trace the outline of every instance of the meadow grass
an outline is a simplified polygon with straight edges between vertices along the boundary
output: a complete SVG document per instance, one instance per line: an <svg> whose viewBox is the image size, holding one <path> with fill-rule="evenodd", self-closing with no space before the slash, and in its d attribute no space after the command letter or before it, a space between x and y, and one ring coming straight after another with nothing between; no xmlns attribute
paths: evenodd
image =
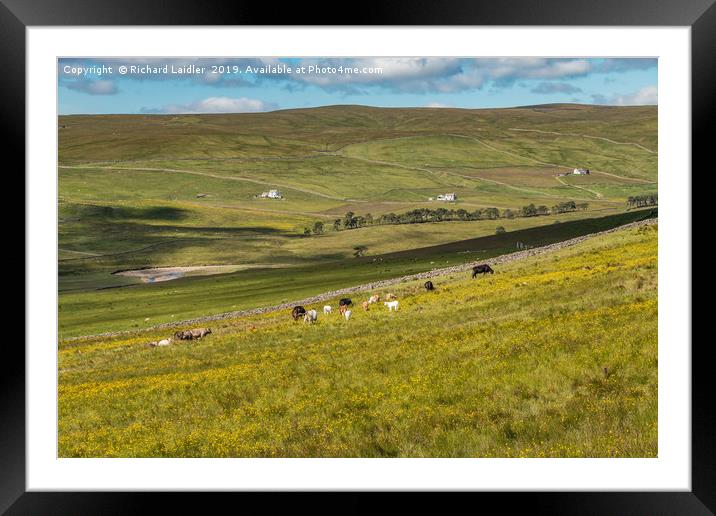
<svg viewBox="0 0 716 516"><path fill-rule="evenodd" d="M573 247L496 267L496 274L471 281L467 273L435 278L435 292L425 292L418 281L391 288L400 300L400 311L390 313L380 304L366 313L356 306L351 321L321 314L315 326L293 321L285 311L211 323L213 333L200 341L180 342L160 349L144 345L168 333L154 330L109 338L59 342L59 457L656 457L657 448L657 227L648 226L595 237Z"/></svg>
<svg viewBox="0 0 716 516"><path fill-rule="evenodd" d="M511 228L505 234L495 235L495 229L502 221L427 224L421 225L387 226L383 234L388 245L390 235L402 235L403 244L396 251L383 254L370 254L361 258L346 258L343 250L331 251L330 247L316 247L324 238L299 238L293 251L288 251L266 239L254 241L266 246L266 252L280 265L285 258L290 265L278 268L259 268L212 276L183 278L167 282L97 290L64 291L59 299L59 337L93 334L110 331L140 329L162 323L232 311L279 304L343 288L488 258L516 251L518 242L532 246L544 245L612 228L653 215L652 210L635 210L630 212L598 217L575 219L546 217L552 222L546 224L533 221L533 227ZM240 257L242 238L234 241L206 238L179 242L181 247L169 248L165 246L154 248L150 256L154 263L165 265L180 263L182 255L188 262L194 254L209 259L223 256L229 264L233 251ZM141 253L135 257L122 255L80 261L78 275L71 274L76 261L60 263L65 270L65 278L76 282L78 288L86 288L85 278L99 285L114 286L103 279L103 273L118 284L126 284L126 278L108 275L111 266L119 268L122 262L139 266ZM441 224L464 224L466 228L487 228L488 235L456 241L448 238L455 230L445 232L443 242L431 246L415 248L406 246L404 242L421 241L429 242L429 237L419 229L424 226L441 226ZM361 229L345 231L357 243L366 243L369 236L376 237L376 232Z"/></svg>

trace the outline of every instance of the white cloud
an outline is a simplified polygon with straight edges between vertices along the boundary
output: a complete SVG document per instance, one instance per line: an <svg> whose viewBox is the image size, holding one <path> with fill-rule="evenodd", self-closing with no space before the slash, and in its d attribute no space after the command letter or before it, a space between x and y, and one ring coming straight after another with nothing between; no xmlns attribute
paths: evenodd
<svg viewBox="0 0 716 516"><path fill-rule="evenodd" d="M585 59L558 59L536 58L485 58L476 60L479 68L483 71L486 77L503 82L518 79L550 79L581 76L588 74L592 69L591 63Z"/></svg>
<svg viewBox="0 0 716 516"><path fill-rule="evenodd" d="M399 93L453 93L478 90L486 86L495 89L510 87L517 81L531 82L558 81L563 82L593 74L608 74L656 68L657 59L604 59L527 57L493 58L391 57L371 58L303 58L294 60L274 58L108 58L86 59L73 58L60 60L60 77L67 87L93 94L110 94L106 91L89 91L102 89L101 82L108 77L77 77L64 71L68 64L71 69L85 66L108 65L115 69L121 65L147 65L162 71L164 64L182 68L191 65L206 68L204 73L178 76L162 72L132 73L122 76L121 81L152 81L181 80L218 88L259 87L269 81L277 82L290 92L312 86L331 92L339 91L348 94L369 93L377 88ZM284 73L279 65L290 65L295 71L296 67L313 65L335 68L342 67L373 69L365 73ZM275 66L280 71L257 74L246 73L246 66L259 67ZM243 73L211 74L212 65L239 69ZM621 102L627 103L629 99L625 95ZM77 83L70 87L70 80Z"/></svg>
<svg viewBox="0 0 716 516"><path fill-rule="evenodd" d="M454 106L438 102L431 102L427 104L423 107L434 108L453 108Z"/></svg>
<svg viewBox="0 0 716 516"><path fill-rule="evenodd" d="M117 88L113 81L109 80L93 80L89 81L79 81L67 83L67 88L77 91L83 92L92 95L112 95L118 92Z"/></svg>
<svg viewBox="0 0 716 516"><path fill-rule="evenodd" d="M376 58L344 59L303 59L301 65L313 65L334 67L343 66L357 67L369 69L380 69L380 73L291 75L283 78L317 86L327 89L353 89L373 85L381 86L394 91L424 93L428 92L447 93L478 89L491 80L502 85L509 84L518 79L552 79L584 76L592 72L592 64L587 59L508 58L490 58L468 59L444 58Z"/></svg>
<svg viewBox="0 0 716 516"><path fill-rule="evenodd" d="M277 109L277 105L272 103L268 103L258 99L252 99L244 97L239 98L223 97L211 97L187 104L172 104L166 105L160 108L142 108L142 112L147 113L197 114L200 113L235 113L262 112Z"/></svg>
<svg viewBox="0 0 716 516"><path fill-rule="evenodd" d="M368 86L379 86L396 91L422 92L427 91L441 91L440 83L444 83L461 74L463 70L460 59L448 58L332 58L330 59L302 59L300 65L307 68L311 66L332 70L327 73L314 73L285 75L280 78L312 85L327 89L347 89L357 93L357 88ZM341 67L357 68L359 72L353 73L340 72Z"/></svg>
<svg viewBox="0 0 716 516"><path fill-rule="evenodd" d="M616 96L613 102L617 105L654 105L658 104L658 90L656 86L647 86L630 95L624 95Z"/></svg>
<svg viewBox="0 0 716 516"><path fill-rule="evenodd" d="M616 95L609 97L599 94L591 95L595 103L600 104L625 106L632 105L658 105L658 91L657 86L651 85L642 88L635 92L630 94L620 95Z"/></svg>
<svg viewBox="0 0 716 516"><path fill-rule="evenodd" d="M562 83L548 82L541 82L529 91L533 93L544 94L565 94L578 93L582 91L581 88L576 87L570 84L561 82Z"/></svg>

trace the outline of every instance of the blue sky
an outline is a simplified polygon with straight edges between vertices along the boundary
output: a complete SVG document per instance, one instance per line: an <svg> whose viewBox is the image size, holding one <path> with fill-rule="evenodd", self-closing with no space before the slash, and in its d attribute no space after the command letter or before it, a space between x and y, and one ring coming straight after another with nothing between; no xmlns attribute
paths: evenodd
<svg viewBox="0 0 716 516"><path fill-rule="evenodd" d="M506 107L561 102L616 105L657 105L657 59L641 58L581 59L577 58L384 58L64 58L58 60L59 114L158 113L208 113L255 112L339 104L356 104L386 107L448 107L469 108Z"/></svg>

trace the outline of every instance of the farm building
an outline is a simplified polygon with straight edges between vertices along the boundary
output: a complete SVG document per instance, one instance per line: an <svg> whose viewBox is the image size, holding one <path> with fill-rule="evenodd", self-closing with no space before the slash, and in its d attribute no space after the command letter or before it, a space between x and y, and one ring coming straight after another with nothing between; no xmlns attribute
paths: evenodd
<svg viewBox="0 0 716 516"><path fill-rule="evenodd" d="M437 200L440 201L456 201L456 194L454 193L444 193L446 194L441 194L437 196Z"/></svg>
<svg viewBox="0 0 716 516"><path fill-rule="evenodd" d="M261 197L260 195L261 198L282 199L283 197L279 190L275 189L272 189L267 192L262 192Z"/></svg>
<svg viewBox="0 0 716 516"><path fill-rule="evenodd" d="M573 170L573 174L576 175L589 175L590 173L589 169L576 168Z"/></svg>

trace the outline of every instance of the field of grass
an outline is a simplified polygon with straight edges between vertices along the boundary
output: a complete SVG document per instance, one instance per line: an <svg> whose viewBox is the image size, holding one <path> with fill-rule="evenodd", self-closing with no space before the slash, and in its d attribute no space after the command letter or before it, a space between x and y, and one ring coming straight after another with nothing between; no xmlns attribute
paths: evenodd
<svg viewBox="0 0 716 516"><path fill-rule="evenodd" d="M350 211L360 215L402 213L418 208L481 209L491 207L517 209L529 204L552 206L568 200L590 203L586 212L524 220L499 220L508 231L579 218L591 218L624 212L626 197L656 192L656 108L552 105L509 109L464 110L448 109L393 109L341 106L234 115L123 115L59 117L59 292L63 294L126 285L134 280L110 274L119 269L155 267L217 265L302 267L351 257L353 245L366 245L371 256L489 235L497 226L491 222L430 224L419 227L370 227L355 231L331 232L332 221ZM579 166L598 168L586 178L557 178L555 173ZM321 220L329 230L324 235L303 239L304 229ZM450 191L458 194L458 202L445 205L427 199ZM285 198L279 201L257 198L257 193L279 187Z"/></svg>
<svg viewBox="0 0 716 516"><path fill-rule="evenodd" d="M531 246L540 246L607 229L652 216L654 210L646 209L598 217L537 217L510 221L488 221L386 226L339 232L356 238L351 244L368 242L368 237L393 252L348 259L342 251L331 251L333 233L315 238L298 238L291 251L275 246L270 255L279 264L288 260L291 264L277 268L258 268L214 276L188 277L158 284L140 284L119 288L67 291L59 297L59 334L61 338L120 330L146 328L157 324L225 312L279 304L337 289L483 259L515 251L519 242ZM227 246L227 240L183 241L181 247L159 246L151 254L159 265L183 264L192 260L192 255L223 257L229 264L233 250L239 253L241 240L236 241L237 247ZM87 277L88 262L97 264L94 274L102 276L109 266L119 268L121 263L132 264L131 257L121 256L79 260L79 273L74 277L80 288ZM128 284L132 279L106 274L116 284ZM405 248L405 241L421 242L429 247ZM495 235L495 227L501 223L509 230L505 234ZM446 232L431 242L434 228L444 228ZM482 235L475 238L453 241L454 233L465 236ZM103 278L89 276L91 280L110 286ZM64 268L78 262L60 262ZM328 242L317 248L315 242ZM160 252L164 260L155 259ZM460 225L466 230L451 228Z"/></svg>
<svg viewBox="0 0 716 516"><path fill-rule="evenodd" d="M541 246L656 216L656 209L626 210L626 197L657 193L657 107L610 107L563 104L481 110L337 106L235 115L60 116L58 177L59 455L65 457L654 457L657 452L657 226L613 232L555 252L499 265L495 275L471 281L467 272L435 278L436 292L425 292L419 282L404 281L389 289L400 298L400 311L389 314L382 304L365 313L357 305L350 321L321 315L316 325L293 322L285 311L211 322L213 333L203 340L154 348L146 345L174 332L152 328L159 324L289 302L339 289L490 258L515 251L519 245ZM551 206L568 201L589 204L586 210L526 218L390 225L335 231L332 223L349 212L375 217L422 208L518 210L528 204ZM138 268L216 266L213 276L194 271L178 279L154 283L113 273ZM427 200L447 191L458 194L455 204ZM285 198L271 201L257 195L271 188L279 188ZM556 176L575 167L591 168L590 176ZM326 226L323 234L303 235L318 220ZM359 245L367 250L362 258L353 255ZM95 335L104 332L123 332L110 338Z"/></svg>
<svg viewBox="0 0 716 516"><path fill-rule="evenodd" d="M391 314L381 305L366 312L356 308L350 321L320 314L316 325L293 322L285 311L212 323L213 333L204 339L158 348L145 347L146 342L167 336L167 331L146 330L123 336L59 342L59 457L656 457L657 448L657 227L649 226L599 236L567 249L501 265L493 276L471 280L468 273L437 278L435 292L425 292L417 282L395 286L401 309ZM230 294L218 288L223 279L190 278L148 288L136 287L93 293L84 306L91 316L73 327L89 332L116 303L117 319L107 315L103 325L110 328L132 303L152 311L152 303L190 303L184 292L194 292L196 303ZM550 231L584 228L585 220L524 230L523 237L546 238ZM60 325L83 311L68 311L72 293L61 297ZM498 249L507 243L502 236L484 237L481 249ZM299 294L284 275L281 285L287 297ZM359 269L346 269L346 276L333 278L344 287ZM232 284L245 287L265 271ZM455 258L458 244L441 249ZM320 281L320 270L311 280Z"/></svg>

